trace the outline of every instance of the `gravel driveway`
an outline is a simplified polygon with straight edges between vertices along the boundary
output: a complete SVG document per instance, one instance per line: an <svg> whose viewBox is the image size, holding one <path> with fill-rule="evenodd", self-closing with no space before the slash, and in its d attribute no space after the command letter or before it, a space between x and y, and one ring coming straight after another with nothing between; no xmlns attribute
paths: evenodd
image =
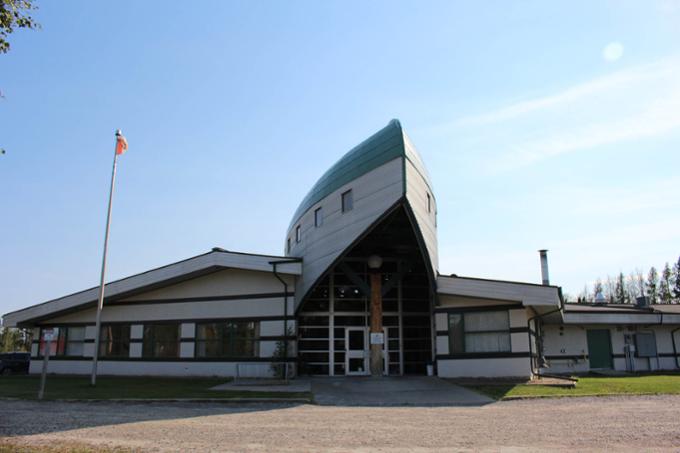
<svg viewBox="0 0 680 453"><path fill-rule="evenodd" d="M125 447L140 451L334 451L409 451L498 450L503 447L525 450L659 450L678 450L680 446L680 395L639 397L573 398L509 401L474 407L333 407L309 405L277 405L181 404L153 403L148 404L0 401L0 436L18 443L30 445L86 444L101 447Z"/></svg>

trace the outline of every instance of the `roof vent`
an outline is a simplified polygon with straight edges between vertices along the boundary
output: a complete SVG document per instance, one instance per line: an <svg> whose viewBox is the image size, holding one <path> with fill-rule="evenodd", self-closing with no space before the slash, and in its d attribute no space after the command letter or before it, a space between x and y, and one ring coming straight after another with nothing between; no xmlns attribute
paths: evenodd
<svg viewBox="0 0 680 453"><path fill-rule="evenodd" d="M639 296L641 297L636 297L636 307L639 308L649 308L650 302L650 301L649 297L645 296Z"/></svg>
<svg viewBox="0 0 680 453"><path fill-rule="evenodd" d="M214 252L221 252L228 253L229 251L220 247L213 247L212 250Z"/></svg>

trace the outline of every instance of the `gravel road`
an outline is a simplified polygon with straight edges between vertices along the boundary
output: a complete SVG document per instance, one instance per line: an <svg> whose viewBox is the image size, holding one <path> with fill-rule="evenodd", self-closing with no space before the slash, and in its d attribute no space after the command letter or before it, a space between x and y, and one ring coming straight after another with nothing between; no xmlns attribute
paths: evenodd
<svg viewBox="0 0 680 453"><path fill-rule="evenodd" d="M273 452L328 451L335 452L358 451L389 451L406 452L504 450L540 451L553 450L680 451L680 396L642 396L638 397L573 398L509 401L474 407L330 407L310 405L288 405L258 404L235 406L227 404L175 403L85 403L0 401L0 441L29 445L83 444L98 447L123 447L138 451L262 451Z"/></svg>

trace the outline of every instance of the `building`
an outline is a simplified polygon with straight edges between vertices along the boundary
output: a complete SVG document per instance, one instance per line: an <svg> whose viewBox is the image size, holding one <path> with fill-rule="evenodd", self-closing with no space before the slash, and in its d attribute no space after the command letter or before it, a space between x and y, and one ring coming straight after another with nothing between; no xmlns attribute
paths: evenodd
<svg viewBox="0 0 680 453"><path fill-rule="evenodd" d="M321 177L296 209L284 240L285 256L256 255L219 249L107 284L99 352L100 374L270 376L284 364L293 374L334 376L426 374L429 370L443 377L530 377L540 372L584 372L596 368L648 370L678 368L680 306L632 306L565 304L559 287L549 285L546 253L542 251L543 284L536 284L445 275L438 273L437 202L425 165L398 121L394 121L347 153ZM58 339L51 344L50 372L88 374L94 349L97 287L3 315L4 325L35 328L30 371L40 372L45 346L40 331L58 326Z"/></svg>

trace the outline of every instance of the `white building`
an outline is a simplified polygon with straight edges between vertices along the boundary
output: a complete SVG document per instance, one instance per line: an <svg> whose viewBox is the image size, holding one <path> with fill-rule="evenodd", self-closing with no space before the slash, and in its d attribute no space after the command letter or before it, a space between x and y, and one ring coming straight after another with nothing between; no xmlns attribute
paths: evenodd
<svg viewBox="0 0 680 453"><path fill-rule="evenodd" d="M570 373L599 368L647 370L679 368L680 305L642 306L564 304L560 288L547 283L547 258L543 255L544 285L443 275L438 272L437 201L424 163L398 121L393 120L383 129L352 149L322 176L297 208L285 238L285 256L256 255L219 249L107 284L102 321L99 370L101 374L140 375L179 375L270 376L284 362L298 375L425 374L429 364L442 377L530 377L539 372ZM30 372L40 372L44 350L40 329L59 327L59 338L51 344L50 372L88 374L94 350L97 287L3 315L4 326L32 327L35 331Z"/></svg>

